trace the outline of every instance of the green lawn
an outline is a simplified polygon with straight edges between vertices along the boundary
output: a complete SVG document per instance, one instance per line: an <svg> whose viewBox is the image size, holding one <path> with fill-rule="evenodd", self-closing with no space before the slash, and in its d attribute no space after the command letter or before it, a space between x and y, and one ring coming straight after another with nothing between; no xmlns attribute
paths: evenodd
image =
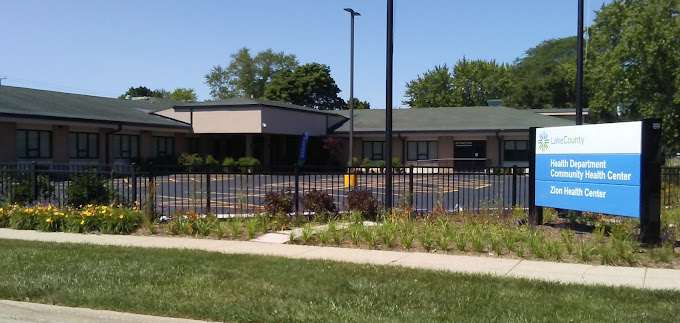
<svg viewBox="0 0 680 323"><path fill-rule="evenodd" d="M0 298L169 316L222 321L245 321L268 322L303 321L308 322L385 321L432 322L436 321L483 322L571 321L577 322L626 321L680 322L680 293L638 290L627 288L587 287L387 267L298 260L271 257L232 255L194 251L162 250L0 240Z"/></svg>

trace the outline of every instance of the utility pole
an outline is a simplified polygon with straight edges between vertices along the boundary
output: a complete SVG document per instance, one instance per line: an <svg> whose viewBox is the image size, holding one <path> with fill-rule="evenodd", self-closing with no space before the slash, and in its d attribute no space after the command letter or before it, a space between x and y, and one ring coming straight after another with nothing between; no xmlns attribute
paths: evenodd
<svg viewBox="0 0 680 323"><path fill-rule="evenodd" d="M576 87L576 125L583 125L583 94L584 72L584 4L584 0L578 0L578 19L577 42L577 64Z"/></svg>
<svg viewBox="0 0 680 323"><path fill-rule="evenodd" d="M384 153L385 163L385 183L384 187L385 197L385 208L389 211L392 207L392 123L393 72L393 0L387 0L387 28L386 73L386 107L385 130L385 149Z"/></svg>
<svg viewBox="0 0 680 323"><path fill-rule="evenodd" d="M350 119L349 142L349 147L348 166L352 167L353 152L353 148L354 144L353 140L354 124L354 97L353 93L354 87L354 47L355 21L355 17L362 15L358 12L357 12L350 8L343 9L349 13L350 13L351 26L350 55L350 82L349 101Z"/></svg>

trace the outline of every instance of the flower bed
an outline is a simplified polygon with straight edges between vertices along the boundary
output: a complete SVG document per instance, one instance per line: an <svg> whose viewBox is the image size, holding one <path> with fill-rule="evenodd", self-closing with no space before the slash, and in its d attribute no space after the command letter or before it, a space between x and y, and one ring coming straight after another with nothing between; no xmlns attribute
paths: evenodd
<svg viewBox="0 0 680 323"><path fill-rule="evenodd" d="M95 232L111 234L128 234L137 230L143 222L143 214L139 209L102 205L98 206L88 205L82 208L60 208L50 205L23 206L13 204L0 207L0 227L7 227L22 230L36 230L52 232L61 232L84 233Z"/></svg>

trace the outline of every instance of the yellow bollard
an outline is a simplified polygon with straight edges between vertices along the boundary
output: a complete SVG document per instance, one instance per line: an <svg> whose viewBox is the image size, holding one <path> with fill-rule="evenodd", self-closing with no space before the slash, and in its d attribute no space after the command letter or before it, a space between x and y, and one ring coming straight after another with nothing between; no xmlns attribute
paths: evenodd
<svg viewBox="0 0 680 323"><path fill-rule="evenodd" d="M355 174L345 174L344 177L344 187L347 188L352 188L356 186L357 182L357 178Z"/></svg>

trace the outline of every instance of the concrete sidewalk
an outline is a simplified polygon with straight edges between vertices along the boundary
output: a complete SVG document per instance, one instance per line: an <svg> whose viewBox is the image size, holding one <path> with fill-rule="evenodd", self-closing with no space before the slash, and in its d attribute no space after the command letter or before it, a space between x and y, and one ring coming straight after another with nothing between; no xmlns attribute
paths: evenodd
<svg viewBox="0 0 680 323"><path fill-rule="evenodd" d="M33 323L54 322L87 323L95 322L102 323L131 323L136 322L143 323L199 323L203 321L162 317L127 313L116 312L105 310L98 310L50 305L4 300L0 300L0 323Z"/></svg>
<svg viewBox="0 0 680 323"><path fill-rule="evenodd" d="M107 235L60 233L53 233L6 229L0 229L0 239L10 239L51 242L63 242L151 248L172 248L200 250L233 254L246 254L276 256L299 259L328 260L362 264L391 265L422 269L430 269L464 273L487 274L510 277L525 278L567 283L596 284L615 286L626 286L649 289L669 289L680 290L680 270L633 267L602 266L535 261L489 257L482 257L421 253L293 245L243 241L215 240L173 237Z"/></svg>

